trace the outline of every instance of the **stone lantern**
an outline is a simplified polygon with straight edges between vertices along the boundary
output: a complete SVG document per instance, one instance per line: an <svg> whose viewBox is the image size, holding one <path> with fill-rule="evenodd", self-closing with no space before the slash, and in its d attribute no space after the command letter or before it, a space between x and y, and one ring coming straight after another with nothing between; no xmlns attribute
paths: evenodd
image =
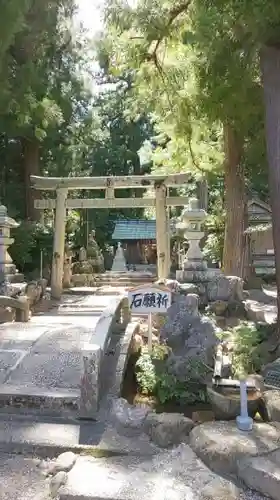
<svg viewBox="0 0 280 500"><path fill-rule="evenodd" d="M7 287L10 275L15 275L16 269L8 252L8 248L14 241L14 239L10 237L10 230L19 226L19 224L13 219L8 216L6 207L2 205L0 207L0 293L7 295Z"/></svg>
<svg viewBox="0 0 280 500"><path fill-rule="evenodd" d="M193 281L196 276L199 280L203 277L201 273L207 271L207 263L204 259L204 257L200 247L200 242L204 236L204 232L202 229L202 225L205 221L207 214L204 210L199 208L199 201L195 198L191 198L189 201L189 205L184 209L180 218L180 222L177 223L177 230L183 233L184 238L188 241L189 247L182 264L182 269L176 272L176 278L180 281Z"/></svg>

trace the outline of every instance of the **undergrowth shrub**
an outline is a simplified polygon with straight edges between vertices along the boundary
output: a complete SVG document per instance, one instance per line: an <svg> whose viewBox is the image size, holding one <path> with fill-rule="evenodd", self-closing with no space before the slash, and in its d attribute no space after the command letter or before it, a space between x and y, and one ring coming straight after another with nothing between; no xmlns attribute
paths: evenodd
<svg viewBox="0 0 280 500"><path fill-rule="evenodd" d="M189 365L189 370L187 370L185 380L179 380L174 373L169 372L166 362L167 357L171 353L171 349L165 345L159 344L154 344L151 354L146 346L142 347L141 353L136 365L136 376L137 382L140 392L144 395L155 396L161 404L172 401L184 404L192 404L198 402L207 402L206 390L201 384L197 383L198 373L200 377L206 375L207 368L198 360L190 360Z"/></svg>

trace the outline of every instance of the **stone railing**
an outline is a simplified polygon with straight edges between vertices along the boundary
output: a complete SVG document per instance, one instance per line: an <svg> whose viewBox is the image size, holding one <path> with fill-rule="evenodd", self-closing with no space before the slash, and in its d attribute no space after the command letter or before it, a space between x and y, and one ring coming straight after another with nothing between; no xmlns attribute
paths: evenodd
<svg viewBox="0 0 280 500"><path fill-rule="evenodd" d="M21 296L17 298L15 298L7 296L0 296L0 307L3 308L8 308L15 309L16 313L15 320L18 322L28 322L30 318L30 310L29 301L27 297L25 296Z"/></svg>
<svg viewBox="0 0 280 500"><path fill-rule="evenodd" d="M99 319L94 330L90 343L86 344L83 349L83 372L81 380L80 409L80 418L87 419L95 419L99 408L99 404L101 396L101 365L112 335L117 334L126 329L131 317L127 295L114 297L108 307L104 310Z"/></svg>
<svg viewBox="0 0 280 500"><path fill-rule="evenodd" d="M33 281L28 283L21 283L17 286L13 283L9 284L9 295L0 295L0 312L12 310L9 319L5 319L4 321L28 322L31 317L31 314L35 306L42 300L46 293L47 281L43 279L37 281ZM0 315L0 323L2 322L2 318ZM15 314L12 312L15 311Z"/></svg>
<svg viewBox="0 0 280 500"><path fill-rule="evenodd" d="M135 335L139 333L140 329L140 323L136 322L132 322L127 325L124 334L120 342L119 351L116 355L118 359L116 361L116 366L115 377L112 385L110 389L110 395L114 397L121 397L121 394L123 385L123 381L127 365L128 360L131 353L131 349L133 341Z"/></svg>

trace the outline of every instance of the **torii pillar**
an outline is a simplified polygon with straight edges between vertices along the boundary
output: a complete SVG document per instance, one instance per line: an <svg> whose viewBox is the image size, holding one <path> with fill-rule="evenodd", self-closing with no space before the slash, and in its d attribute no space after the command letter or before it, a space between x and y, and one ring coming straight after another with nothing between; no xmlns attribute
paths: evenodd
<svg viewBox="0 0 280 500"><path fill-rule="evenodd" d="M66 202L67 198L68 190L67 188L58 188L56 192L56 203L55 214L54 235L53 252L52 261L51 286L51 294L52 298L56 299L60 299L62 294L63 288L63 271L64 261L65 239L66 215Z"/></svg>
<svg viewBox="0 0 280 500"><path fill-rule="evenodd" d="M157 267L158 279L163 279L168 278L169 273L170 269L170 247L169 240L170 236L169 232L169 223L166 204L167 190L165 184L160 184L155 186L155 195L156 217L156 227L157 249Z"/></svg>

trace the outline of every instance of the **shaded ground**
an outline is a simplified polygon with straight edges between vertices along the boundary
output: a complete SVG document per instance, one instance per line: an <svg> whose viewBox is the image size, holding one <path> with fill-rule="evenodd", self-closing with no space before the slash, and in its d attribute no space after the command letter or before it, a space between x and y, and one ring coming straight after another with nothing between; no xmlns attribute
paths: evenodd
<svg viewBox="0 0 280 500"><path fill-rule="evenodd" d="M39 461L36 459L19 455L12 455L0 454L0 496L1 500L50 500L49 489L48 484L39 469L38 466Z"/></svg>

